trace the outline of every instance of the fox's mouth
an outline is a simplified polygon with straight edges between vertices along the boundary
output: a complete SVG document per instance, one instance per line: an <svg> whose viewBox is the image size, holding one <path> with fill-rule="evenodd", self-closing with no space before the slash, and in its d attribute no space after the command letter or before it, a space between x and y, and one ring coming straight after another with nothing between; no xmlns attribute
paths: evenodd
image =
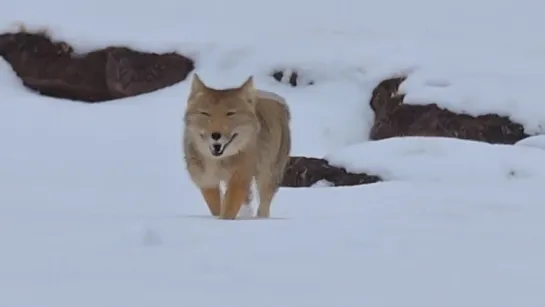
<svg viewBox="0 0 545 307"><path fill-rule="evenodd" d="M216 143L211 146L211 152L213 156L217 157L221 156L224 152L225 150L238 135L236 132L225 144Z"/></svg>

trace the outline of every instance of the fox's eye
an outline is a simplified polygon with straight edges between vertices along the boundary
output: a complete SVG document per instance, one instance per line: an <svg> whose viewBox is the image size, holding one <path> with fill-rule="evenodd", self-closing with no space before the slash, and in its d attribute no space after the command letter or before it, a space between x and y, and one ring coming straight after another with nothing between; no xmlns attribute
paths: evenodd
<svg viewBox="0 0 545 307"><path fill-rule="evenodd" d="M209 116L210 116L210 114L206 112L199 112L200 115Z"/></svg>
<svg viewBox="0 0 545 307"><path fill-rule="evenodd" d="M226 115L227 116L229 117L234 115L236 113L234 112L227 112Z"/></svg>

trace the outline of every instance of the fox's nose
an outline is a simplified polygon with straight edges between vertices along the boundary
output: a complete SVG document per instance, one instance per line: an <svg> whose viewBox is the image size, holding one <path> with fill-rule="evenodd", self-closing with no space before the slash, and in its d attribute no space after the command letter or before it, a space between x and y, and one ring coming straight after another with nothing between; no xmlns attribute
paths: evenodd
<svg viewBox="0 0 545 307"><path fill-rule="evenodd" d="M211 132L211 137L212 139L217 141L218 140L221 138L221 134L218 132L213 132L212 134Z"/></svg>

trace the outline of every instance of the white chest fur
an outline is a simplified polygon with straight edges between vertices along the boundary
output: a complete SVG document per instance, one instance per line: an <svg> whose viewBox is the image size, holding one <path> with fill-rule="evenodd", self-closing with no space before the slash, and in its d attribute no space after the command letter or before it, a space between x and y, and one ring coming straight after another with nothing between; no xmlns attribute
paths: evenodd
<svg viewBox="0 0 545 307"><path fill-rule="evenodd" d="M216 186L222 181L226 181L230 179L231 174L226 168L222 167L220 163L215 161L206 161L209 163L204 163L203 167L203 171L195 178L199 183L199 185L205 187L205 186L210 187Z"/></svg>

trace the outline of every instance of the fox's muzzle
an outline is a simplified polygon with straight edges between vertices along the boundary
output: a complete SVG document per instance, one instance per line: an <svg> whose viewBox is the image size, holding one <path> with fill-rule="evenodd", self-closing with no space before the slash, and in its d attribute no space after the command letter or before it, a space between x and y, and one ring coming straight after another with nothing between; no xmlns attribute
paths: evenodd
<svg viewBox="0 0 545 307"><path fill-rule="evenodd" d="M217 157L222 156L225 150L237 136L239 134L235 133L226 143L222 144L220 143L222 142L217 142L213 143L210 149L213 156Z"/></svg>

